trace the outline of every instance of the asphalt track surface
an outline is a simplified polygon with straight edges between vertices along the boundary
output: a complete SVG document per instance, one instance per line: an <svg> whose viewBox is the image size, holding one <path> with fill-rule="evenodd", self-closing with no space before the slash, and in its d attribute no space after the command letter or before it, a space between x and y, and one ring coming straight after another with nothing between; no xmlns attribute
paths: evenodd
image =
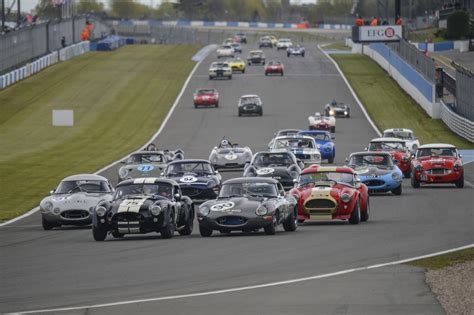
<svg viewBox="0 0 474 315"><path fill-rule="evenodd" d="M90 228L66 228L43 232L39 212L0 229L0 313L98 304L211 291L294 279L413 257L473 243L474 239L473 229L472 186L457 190L452 186L412 189L405 179L402 196L386 195L371 196L371 216L369 222L356 225L339 222L300 225L295 233L278 232L276 236L267 236L262 233L221 235L217 232L210 238L201 238L196 223L193 235L165 240L154 234L128 236L120 240L93 241ZM207 72L209 65L216 57L213 53L201 63L167 125L155 143L161 148L183 148L187 157L207 158L211 149L224 136L237 143L251 147L254 152L264 149L275 131L284 128L307 128L307 115L322 110L322 106L333 98L352 103L351 119L337 119L336 142L336 164L342 164L349 153L363 149L376 134L363 115L334 66L315 46L308 46L306 58L287 58L284 52L266 49L267 59L281 59L285 64L285 77L265 77L261 66L250 66L245 74L235 74L232 80L208 80ZM71 313L254 314L409 314L434 314L443 312L424 283L422 271L406 266L394 266L293 284L232 293L76 311ZM240 95L258 93L264 102L264 117L237 117L237 101ZM192 91L200 87L216 87L221 95L220 108L193 109ZM117 179L117 165L103 173L112 180ZM225 178L237 175L226 173Z"/></svg>

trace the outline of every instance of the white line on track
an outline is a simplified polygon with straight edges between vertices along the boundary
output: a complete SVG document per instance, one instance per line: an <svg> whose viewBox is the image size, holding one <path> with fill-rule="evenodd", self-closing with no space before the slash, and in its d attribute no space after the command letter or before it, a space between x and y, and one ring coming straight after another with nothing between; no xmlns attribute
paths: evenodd
<svg viewBox="0 0 474 315"><path fill-rule="evenodd" d="M187 78L183 86L174 103L169 111L167 115L161 124L158 130L142 147L137 150L138 151L144 148L154 140L162 131L173 113L189 83L195 72L201 63L203 59L196 63L196 64ZM31 215L39 210L39 207L36 207L18 217L2 223L0 223L0 227L8 225L18 221ZM115 165L124 159L130 156L133 152L109 164L98 170L93 174L98 174Z"/></svg>
<svg viewBox="0 0 474 315"><path fill-rule="evenodd" d="M35 310L21 312L9 313L6 314L27 314L53 312L62 312L82 310L110 307L140 303L156 302L160 301L173 300L214 295L238 292L257 289L280 286L297 283L332 277L346 274L374 269L411 262L413 261L449 253L456 251L472 248L474 248L474 244L470 244L465 246L415 257L389 262L362 267L358 267L334 272L287 280L233 288L219 290L199 292L187 294L176 295L133 300L107 303L73 307L56 308Z"/></svg>
<svg viewBox="0 0 474 315"><path fill-rule="evenodd" d="M338 65L331 56L318 45L318 49L332 62L338 71L343 80L349 89L352 95L356 101L363 112L366 118L376 133L380 136L382 135L380 131L370 117L367 112L364 106L357 96L351 85L349 83L343 72L341 70Z"/></svg>

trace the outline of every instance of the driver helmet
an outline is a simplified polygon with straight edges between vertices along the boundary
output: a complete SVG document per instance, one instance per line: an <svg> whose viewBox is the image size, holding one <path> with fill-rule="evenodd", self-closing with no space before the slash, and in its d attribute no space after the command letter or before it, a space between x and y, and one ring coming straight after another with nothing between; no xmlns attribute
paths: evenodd
<svg viewBox="0 0 474 315"><path fill-rule="evenodd" d="M337 102L334 98L331 103L331 105L337 105Z"/></svg>
<svg viewBox="0 0 474 315"><path fill-rule="evenodd" d="M225 139L224 138L221 142L221 147L225 147L229 146L229 141Z"/></svg>

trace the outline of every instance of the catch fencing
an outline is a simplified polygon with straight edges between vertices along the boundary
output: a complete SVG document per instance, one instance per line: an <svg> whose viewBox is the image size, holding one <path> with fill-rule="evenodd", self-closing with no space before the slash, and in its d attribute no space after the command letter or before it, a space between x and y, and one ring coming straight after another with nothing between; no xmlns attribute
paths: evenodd
<svg viewBox="0 0 474 315"><path fill-rule="evenodd" d="M26 63L31 62L35 59L58 50L62 48L62 38L64 37L66 46L76 43L80 41L80 34L86 23L86 18L80 17L78 18L53 21L38 24L0 35L0 73L4 73L12 70ZM94 25L93 31L90 39L99 38L108 34L109 27L100 21L93 21Z"/></svg>
<svg viewBox="0 0 474 315"><path fill-rule="evenodd" d="M455 96L456 100L455 105L455 111L460 115L470 120L471 122L474 121L474 73L471 71L455 63L452 64L456 69L456 85Z"/></svg>

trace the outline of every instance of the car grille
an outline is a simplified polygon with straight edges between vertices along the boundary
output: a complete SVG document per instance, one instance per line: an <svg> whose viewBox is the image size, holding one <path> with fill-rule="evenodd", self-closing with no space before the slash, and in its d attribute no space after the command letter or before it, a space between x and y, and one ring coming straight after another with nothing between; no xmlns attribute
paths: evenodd
<svg viewBox="0 0 474 315"><path fill-rule="evenodd" d="M296 158L303 160L306 160L311 158L311 155L307 154L295 154Z"/></svg>
<svg viewBox="0 0 474 315"><path fill-rule="evenodd" d="M80 219L89 217L89 212L85 210L67 210L62 212L61 213L61 217L65 218L66 219Z"/></svg>
<svg viewBox="0 0 474 315"><path fill-rule="evenodd" d="M362 182L369 187L377 186L381 186L385 184L386 183L382 180L372 179L374 180L369 180Z"/></svg>
<svg viewBox="0 0 474 315"><path fill-rule="evenodd" d="M228 168L235 167L239 167L239 164L237 163L227 163L226 162L225 167L230 167Z"/></svg>
<svg viewBox="0 0 474 315"><path fill-rule="evenodd" d="M452 171L450 169L438 168L432 168L434 169L427 170L427 174L436 175L443 175L448 174Z"/></svg>
<svg viewBox="0 0 474 315"><path fill-rule="evenodd" d="M199 195L202 191L201 189L195 188L183 188L182 186L181 191L182 189L182 194L187 196L191 197Z"/></svg>
<svg viewBox="0 0 474 315"><path fill-rule="evenodd" d="M254 105L244 105L243 108L245 110L255 110L256 108L256 106Z"/></svg>
<svg viewBox="0 0 474 315"><path fill-rule="evenodd" d="M117 224L119 233L127 234L132 233L140 233L140 222L143 221L143 217L138 213L124 212L126 213L118 213L117 216Z"/></svg>
<svg viewBox="0 0 474 315"><path fill-rule="evenodd" d="M310 209L332 209L336 207L336 205L334 201L327 199L311 199L305 203L305 208Z"/></svg>
<svg viewBox="0 0 474 315"><path fill-rule="evenodd" d="M243 217L233 216L223 216L225 217L221 217L216 220L218 224L222 225L233 226L238 225L242 225L246 223L247 221L247 219Z"/></svg>

